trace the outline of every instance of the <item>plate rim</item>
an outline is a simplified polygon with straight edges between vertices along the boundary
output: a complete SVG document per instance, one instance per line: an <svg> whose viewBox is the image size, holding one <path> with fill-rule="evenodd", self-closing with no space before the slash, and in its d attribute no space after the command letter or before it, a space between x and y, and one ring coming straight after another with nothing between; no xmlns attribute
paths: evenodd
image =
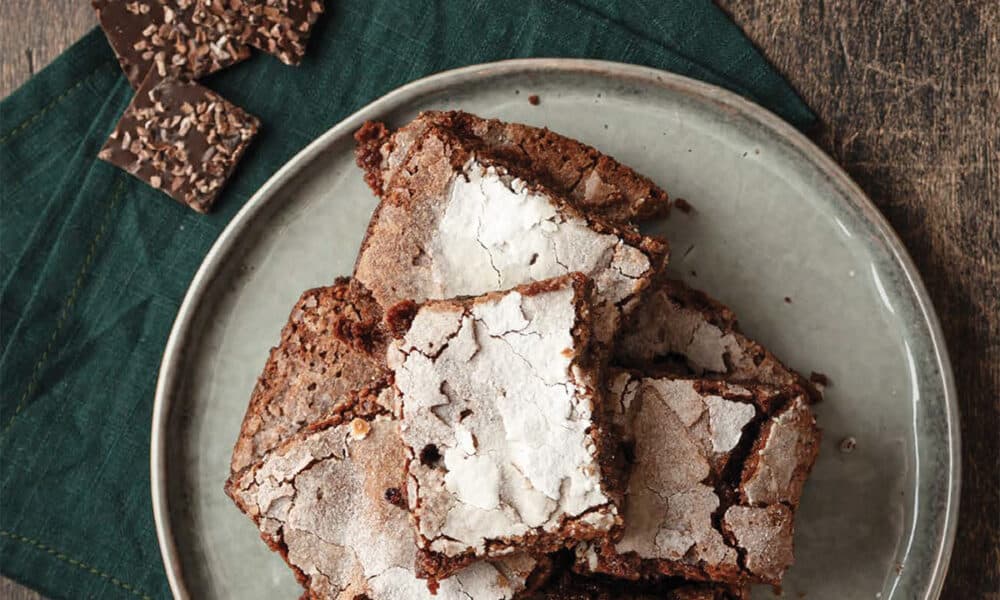
<svg viewBox="0 0 1000 600"><path fill-rule="evenodd" d="M772 131L801 154L843 192L843 198L869 223L902 271L927 328L943 387L948 440L949 478L944 528L935 553L935 562L925 598L938 598L947 574L956 533L961 487L961 436L957 392L947 348L938 316L920 274L899 236L867 195L831 157L793 126L757 103L724 88L685 76L650 67L597 59L546 58L519 58L479 64L444 71L412 81L372 101L341 120L303 148L270 177L233 217L210 248L192 279L175 318L162 357L155 390L150 439L150 478L153 514L158 543L168 582L175 598L189 598L172 529L167 499L166 428L184 347L194 315L213 277L225 263L219 259L230 250L256 216L276 197L276 192L336 139L359 128L366 121L423 94L467 82L510 74L559 71L641 81L646 84L677 90L724 107Z"/></svg>

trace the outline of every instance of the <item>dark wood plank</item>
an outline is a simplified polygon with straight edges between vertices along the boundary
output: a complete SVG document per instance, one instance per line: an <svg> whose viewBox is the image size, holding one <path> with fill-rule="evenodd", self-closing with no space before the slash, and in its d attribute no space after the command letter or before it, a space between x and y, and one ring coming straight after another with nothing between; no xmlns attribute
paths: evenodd
<svg viewBox="0 0 1000 600"><path fill-rule="evenodd" d="M97 23L94 13L88 0L0 0L0 97L6 97L33 74L50 62L67 47L77 40Z"/></svg>
<svg viewBox="0 0 1000 600"><path fill-rule="evenodd" d="M944 598L1000 597L1000 309L1000 39L1000 2L939 3L798 0L719 1L819 114L822 124L811 137L849 171L895 226L920 269L942 321L955 371L962 411L963 457L962 516ZM89 3L80 0L1 0L0 5L0 96L5 96L95 24ZM0 577L0 598L38 600L38 595Z"/></svg>
<svg viewBox="0 0 1000 600"><path fill-rule="evenodd" d="M943 326L959 392L963 441L963 488L957 541L944 593L944 598L1000 598L1000 315L1000 38L1000 2L955 2L766 0L761 2L721 0L723 7L795 86L820 117L821 126L811 137L844 167L885 214L903 240L926 282Z"/></svg>

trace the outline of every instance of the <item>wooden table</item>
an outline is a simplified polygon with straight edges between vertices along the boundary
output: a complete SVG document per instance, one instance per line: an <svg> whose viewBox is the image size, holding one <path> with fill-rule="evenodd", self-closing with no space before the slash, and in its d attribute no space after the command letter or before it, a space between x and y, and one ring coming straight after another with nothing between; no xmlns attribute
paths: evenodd
<svg viewBox="0 0 1000 600"><path fill-rule="evenodd" d="M944 328L954 368L962 414L963 456L962 515L944 598L1000 598L1000 338L1000 37L1000 1L954 2L765 0L752 2L721 0L721 5L789 79L821 118L821 125L810 136L851 174L892 223L914 258L929 289ZM0 0L0 96L5 96L96 24L89 3L82 0ZM0 577L0 597L15 600L40 598L36 594Z"/></svg>

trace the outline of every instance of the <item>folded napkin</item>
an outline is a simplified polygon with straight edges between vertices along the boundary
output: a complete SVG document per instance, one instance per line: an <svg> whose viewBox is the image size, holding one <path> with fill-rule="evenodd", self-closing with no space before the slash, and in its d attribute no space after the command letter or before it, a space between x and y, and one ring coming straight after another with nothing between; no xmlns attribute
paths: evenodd
<svg viewBox="0 0 1000 600"><path fill-rule="evenodd" d="M54 598L169 598L152 519L148 465L149 430L155 382L164 344L190 279L221 229L272 173L310 141L350 113L401 84L444 69L514 57L590 57L659 67L720 85L747 96L802 128L813 121L809 109L717 7L699 0L615 2L584 0L409 3L387 0L328 0L327 14L318 22L302 67L288 67L262 54L205 80L208 86L262 119L263 129L210 215L200 216L95 157L133 95L101 31L92 31L0 105L0 154L2 283L0 381L0 572Z"/></svg>

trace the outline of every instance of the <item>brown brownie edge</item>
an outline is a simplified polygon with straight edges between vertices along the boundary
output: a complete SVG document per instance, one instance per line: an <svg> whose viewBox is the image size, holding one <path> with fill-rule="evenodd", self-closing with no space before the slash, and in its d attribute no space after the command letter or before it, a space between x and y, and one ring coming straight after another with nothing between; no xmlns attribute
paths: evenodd
<svg viewBox="0 0 1000 600"><path fill-rule="evenodd" d="M383 124L371 122L362 127L364 143L359 145L357 155L359 165L366 173L366 179L374 192L381 197L395 173L429 126L440 126L459 136L485 153L491 154L532 173L533 177L557 193L563 195L581 211L618 223L647 220L668 214L670 206L669 196L649 179L592 147L544 128L483 118L461 111L426 111L391 135Z"/></svg>
<svg viewBox="0 0 1000 600"><path fill-rule="evenodd" d="M397 423L384 414L367 420L320 424L291 437L237 477L230 494L240 509L256 524L265 543L282 556L306 590L304 597L330 600L365 597L375 600L392 597L431 598L424 583L414 576L415 547L408 534L406 507L392 500L396 494L406 494L403 478L404 450L396 429ZM521 554L475 564L455 578L441 582L441 592L448 598L462 597L478 590L494 598L516 598L538 586L549 575L550 561Z"/></svg>
<svg viewBox="0 0 1000 600"><path fill-rule="evenodd" d="M644 301L625 324L613 360L622 367L653 371L664 368L679 374L717 376L728 381L758 382L779 387L797 386L805 391L813 403L823 398L816 386L806 378L784 364L770 351L741 332L736 315L729 307L679 280L661 277L651 285Z"/></svg>
<svg viewBox="0 0 1000 600"><path fill-rule="evenodd" d="M362 287L348 278L340 278L331 286L312 289L304 292L294 306L282 331L279 344L273 348L252 393L233 452L231 463L231 478L255 462L271 449L315 421L336 416L343 419L382 413L387 409L379 396L390 384L390 375L384 364L384 338L380 330L381 310ZM351 333L348 343L336 336L345 332Z"/></svg>
<svg viewBox="0 0 1000 600"><path fill-rule="evenodd" d="M449 206L472 206L467 199L452 201L451 193L464 177L464 186L469 187L470 177L499 182L511 187L510 193L552 206L560 220L555 230L540 233L525 228L523 235L549 236L549 244L567 238L567 231L580 222L596 236L616 237L622 245L588 265L601 290L614 290L615 297L603 299L600 338L608 344L625 314L635 309L641 295L667 260L669 251L665 240L641 235L630 225L615 225L602 218L581 212L559 194L532 180L533 174L486 153L447 129L428 122L419 137L408 141L410 148L396 175L386 188L370 222L355 265L355 277L369 288L380 303L389 306L405 298L417 301L506 288L517 284L560 274L553 265L533 266L531 276L524 273L525 265L511 266L501 285L480 287L481 282L465 288L468 274L444 273L442 269L471 269L448 261L447 254L454 251L451 246L469 241L442 235L440 230ZM385 132L377 125L358 133L361 140L381 139ZM534 255L543 263L560 259L553 252L539 252ZM362 149L375 147L362 141L358 151L367 156ZM397 144L398 132L390 138L389 145ZM560 262L566 273L577 269ZM569 256L576 256L577 246L572 246ZM484 261L478 250L473 259ZM605 272L606 276L597 276L597 269ZM482 246L489 254L495 250ZM610 260L613 267L600 262Z"/></svg>

